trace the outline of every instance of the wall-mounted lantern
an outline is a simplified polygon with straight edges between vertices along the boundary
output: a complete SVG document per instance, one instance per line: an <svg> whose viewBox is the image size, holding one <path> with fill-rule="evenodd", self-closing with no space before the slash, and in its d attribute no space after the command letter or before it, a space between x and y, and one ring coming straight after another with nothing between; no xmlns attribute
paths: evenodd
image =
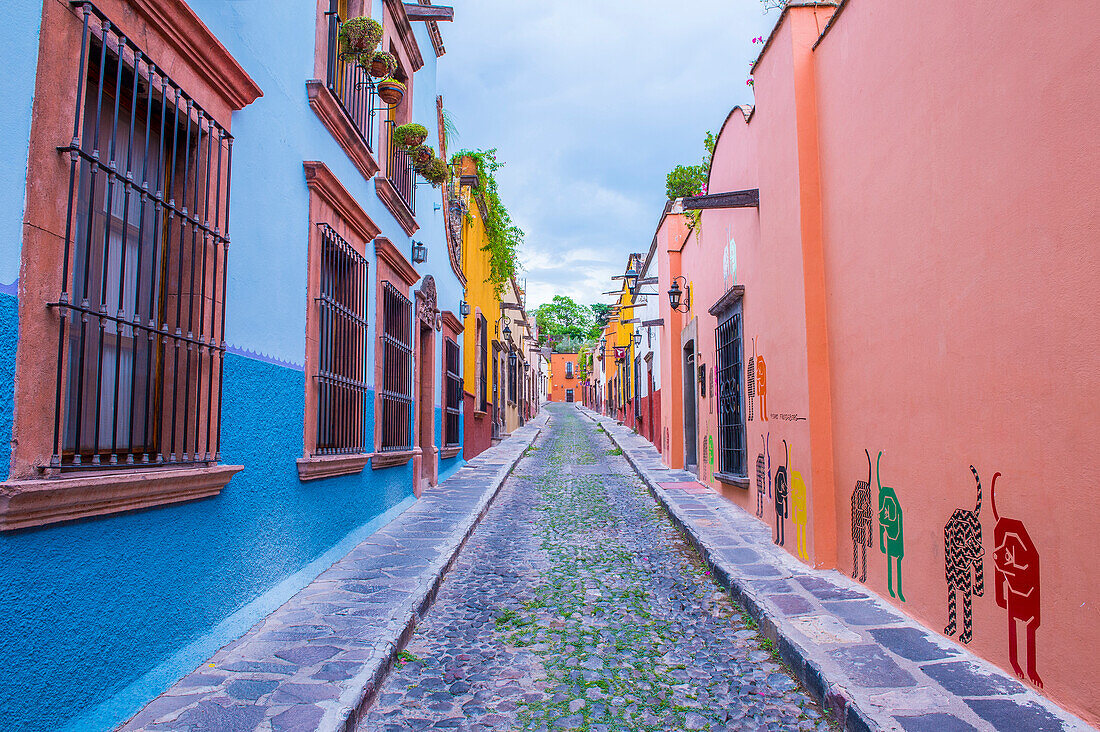
<svg viewBox="0 0 1100 732"><path fill-rule="evenodd" d="M471 311L469 303L465 300L461 300L459 305L460 315L464 318L468 317Z"/></svg>
<svg viewBox="0 0 1100 732"><path fill-rule="evenodd" d="M638 272L636 271L632 258L630 266L624 275L624 279L629 292L633 295L636 290L638 279Z"/></svg>
<svg viewBox="0 0 1100 732"><path fill-rule="evenodd" d="M640 331L636 331L633 335L634 345L636 350L640 346L642 338Z"/></svg>
<svg viewBox="0 0 1100 732"><path fill-rule="evenodd" d="M672 283L668 293L670 305L672 310L685 313L690 310L691 296L690 289L685 278L680 275L672 280ZM683 281L683 288L679 283Z"/></svg>
<svg viewBox="0 0 1100 732"><path fill-rule="evenodd" d="M511 350L508 355L509 367L515 367L517 360L517 354L515 350Z"/></svg>
<svg viewBox="0 0 1100 732"><path fill-rule="evenodd" d="M414 240L412 242L412 262L419 264L426 262L428 255L428 249L422 242Z"/></svg>

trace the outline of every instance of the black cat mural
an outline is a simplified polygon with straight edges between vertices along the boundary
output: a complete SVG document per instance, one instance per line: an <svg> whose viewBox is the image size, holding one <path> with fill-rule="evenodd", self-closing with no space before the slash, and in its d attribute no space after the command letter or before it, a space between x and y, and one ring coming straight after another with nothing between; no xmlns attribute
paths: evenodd
<svg viewBox="0 0 1100 732"><path fill-rule="evenodd" d="M858 571L860 583L866 581L866 558L867 548L873 546L873 513L870 482L872 469L869 451L865 449L868 467L868 473L866 481L862 480L857 481L851 499L851 531L853 546L853 566L852 577L856 579ZM862 558L861 564L857 564L857 554L861 554Z"/></svg>
<svg viewBox="0 0 1100 732"><path fill-rule="evenodd" d="M982 503L982 488L979 474L972 464L970 468L976 483L976 505L973 511L956 509L944 529L945 565L948 599L948 623L944 631L949 637L957 631L957 594L961 594L963 599L963 628L957 639L966 645L972 638L972 596L984 595L984 583L982 533L980 514Z"/></svg>
<svg viewBox="0 0 1100 732"><path fill-rule="evenodd" d="M783 439L785 459L785 464L777 467L775 474L774 504L776 519L776 537L772 542L783 547L785 540L785 525L784 521L788 516L789 477L788 473L790 458L789 446Z"/></svg>

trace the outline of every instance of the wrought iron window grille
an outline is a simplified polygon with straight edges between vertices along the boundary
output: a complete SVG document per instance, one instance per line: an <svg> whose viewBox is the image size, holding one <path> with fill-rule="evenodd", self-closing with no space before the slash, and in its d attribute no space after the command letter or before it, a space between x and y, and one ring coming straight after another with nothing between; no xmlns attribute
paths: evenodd
<svg viewBox="0 0 1100 732"><path fill-rule="evenodd" d="M746 447L746 431L744 418L741 375L743 367L742 318L740 312L736 312L720 323L716 330L718 393L718 414L719 472L729 475L747 476Z"/></svg>
<svg viewBox="0 0 1100 732"><path fill-rule="evenodd" d="M319 311L317 328L318 350L316 381L317 397L317 439L315 455L358 454L365 453L365 420L367 412L366 354L367 334L366 301L368 261L327 223L319 223L321 236L320 267L320 288L316 299Z"/></svg>
<svg viewBox="0 0 1100 732"><path fill-rule="evenodd" d="M70 167L61 290L52 306L59 314L52 468L65 470L123 466L206 464L220 460L220 432L224 350L224 300L229 242L228 228L232 136L91 2L74 2L83 22L72 140L58 150L69 155Z"/></svg>
<svg viewBox="0 0 1100 732"><path fill-rule="evenodd" d="M479 412L488 412L488 362L489 358L487 328L487 319L482 315L478 315L478 335L479 341L478 348L479 356L478 373L479 395Z"/></svg>
<svg viewBox="0 0 1100 732"><path fill-rule="evenodd" d="M445 341L445 348L446 370L445 374L446 392L446 405L444 423L444 445L453 447L460 444L460 409L462 397L462 380L460 374L460 350L457 343L448 337Z"/></svg>
<svg viewBox="0 0 1100 732"><path fill-rule="evenodd" d="M379 423L382 429L381 451L403 451L412 449L413 369L413 315L412 302L388 281L383 281L383 330L382 334L383 366L381 398L382 414Z"/></svg>

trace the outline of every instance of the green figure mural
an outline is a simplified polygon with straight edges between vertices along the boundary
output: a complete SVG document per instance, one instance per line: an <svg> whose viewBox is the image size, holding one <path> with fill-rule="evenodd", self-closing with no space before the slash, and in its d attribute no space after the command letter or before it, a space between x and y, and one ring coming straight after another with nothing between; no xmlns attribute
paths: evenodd
<svg viewBox="0 0 1100 732"><path fill-rule="evenodd" d="M901 565L904 553L902 509L894 488L881 486L880 464L883 452L880 450L876 464L876 477L878 484L878 508L880 528L880 549L887 557L888 588L892 597L896 597L902 601L906 602L902 589L902 576ZM895 559L897 568L896 595L894 588L893 569Z"/></svg>

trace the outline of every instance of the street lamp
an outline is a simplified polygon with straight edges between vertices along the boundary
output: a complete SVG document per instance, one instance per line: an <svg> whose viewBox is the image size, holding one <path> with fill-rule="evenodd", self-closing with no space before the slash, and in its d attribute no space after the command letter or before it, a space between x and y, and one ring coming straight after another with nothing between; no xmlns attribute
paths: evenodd
<svg viewBox="0 0 1100 732"><path fill-rule="evenodd" d="M412 261L418 264L426 262L428 255L428 251L426 246L422 242L413 240L412 243Z"/></svg>
<svg viewBox="0 0 1100 732"><path fill-rule="evenodd" d="M624 277L626 285L631 294L633 295L637 287L638 275L632 260L630 266L626 272Z"/></svg>
<svg viewBox="0 0 1100 732"><path fill-rule="evenodd" d="M465 318L469 316L471 311L469 303L465 300L461 300L459 308L461 316Z"/></svg>
<svg viewBox="0 0 1100 732"><path fill-rule="evenodd" d="M642 338L640 331L636 331L633 335L634 345L636 350L640 346Z"/></svg>
<svg viewBox="0 0 1100 732"><path fill-rule="evenodd" d="M690 309L691 296L690 289L685 278L680 275L672 280L672 283L668 293L671 310L687 313ZM680 282L684 283L682 290ZM684 302L680 303L683 296Z"/></svg>
<svg viewBox="0 0 1100 732"><path fill-rule="evenodd" d="M515 350L510 350L508 357L509 365L511 367L515 367L517 360L517 355Z"/></svg>

